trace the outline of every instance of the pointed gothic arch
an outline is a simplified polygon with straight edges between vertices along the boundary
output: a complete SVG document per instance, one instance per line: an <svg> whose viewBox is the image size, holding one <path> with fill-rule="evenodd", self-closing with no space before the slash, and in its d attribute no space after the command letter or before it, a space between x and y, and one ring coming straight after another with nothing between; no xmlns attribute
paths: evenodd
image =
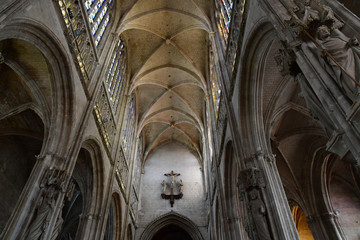
<svg viewBox="0 0 360 240"><path fill-rule="evenodd" d="M73 124L74 124L73 118L75 110L74 99L75 94L73 77L71 71L71 66L70 59L64 48L57 38L52 34L50 30L40 23L29 19L18 19L10 22L4 27L0 33L0 41L11 41L24 42L27 48L33 48L38 51L47 66L49 76L47 86L38 86L32 89L34 95L38 102L36 104L41 111L41 117L44 123L45 130L44 143L45 141L41 155L51 147L53 152L61 151L65 152L65 149L61 149L63 145L67 143L71 134ZM11 58L7 63L20 74L27 77L29 76L24 67L24 63L36 60L29 58L22 58L24 62ZM51 96L50 100L46 99L46 96ZM34 67L42 67L35 64ZM5 63L7 62L5 54ZM3 55L3 49L1 49Z"/></svg>
<svg viewBox="0 0 360 240"><path fill-rule="evenodd" d="M191 237L194 240L202 240L204 239L201 234L199 230L193 222L189 219L175 212L170 212L168 213L163 215L159 217L154 220L145 228L144 232L140 235L140 240L152 240L155 234L160 230L165 227L170 225L174 225L182 229L188 233Z"/></svg>

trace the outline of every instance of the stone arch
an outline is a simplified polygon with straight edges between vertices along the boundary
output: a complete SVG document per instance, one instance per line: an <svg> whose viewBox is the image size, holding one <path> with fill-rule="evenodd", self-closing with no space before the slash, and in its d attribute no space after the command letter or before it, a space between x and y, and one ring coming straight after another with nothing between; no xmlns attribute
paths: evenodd
<svg viewBox="0 0 360 240"><path fill-rule="evenodd" d="M263 199L267 211L266 220L269 230L269 234L274 238L292 238L297 239L298 237L295 231L295 227L289 210L279 206L284 206L288 205L283 186L277 167L272 160L273 158L270 139L267 134L266 123L264 117L275 88L281 81L283 77L279 71L276 71L277 67L274 57L276 50L282 46L276 30L272 24L265 18L261 18L255 25L251 27L241 58L241 69L238 77L240 77L238 93L238 108L239 130L243 152L243 159L250 159L247 165L259 168L264 174L265 181L267 185L262 191Z"/></svg>
<svg viewBox="0 0 360 240"><path fill-rule="evenodd" d="M62 211L63 222L59 235L57 239L62 239L69 235L73 238L82 238L87 239L93 236L100 238L102 225L101 220L105 212L103 200L104 196L105 183L104 176L103 160L99 143L96 139L88 139L83 142L78 155L72 175L71 180L75 185L74 195L70 201L65 201Z"/></svg>
<svg viewBox="0 0 360 240"><path fill-rule="evenodd" d="M144 232L140 235L140 240L151 240L158 231L164 227L172 224L177 226L181 228L187 232L191 237L194 240L203 240L203 238L200 232L194 223L189 219L175 212L170 212L166 214L159 217L154 220L145 228Z"/></svg>
<svg viewBox="0 0 360 240"><path fill-rule="evenodd" d="M11 94L1 94L1 98L7 98L9 105L3 108L0 114L1 136L11 136L15 134L17 138L24 136L34 138L41 142L32 155L34 159L31 171L27 175L26 184L18 195L17 203L12 215L9 219L1 237L8 238L19 238L26 228L32 212L24 209L35 209L36 202L29 200L34 198L39 188L33 187L38 185L41 177L48 166L67 154L68 148L62 146L68 143L73 123L72 119L73 103L73 85L69 60L59 41L52 35L50 30L45 28L40 24L28 19L19 19L8 22L0 31L0 51L3 57L0 69L2 78L9 77L10 81L0 81L8 85L0 87L2 91L7 91ZM21 144L21 139L16 139L17 144ZM4 76L3 71L8 72ZM27 141L29 144L34 141ZM36 122L40 124L40 129ZM24 124L27 125L24 130Z"/></svg>
<svg viewBox="0 0 360 240"><path fill-rule="evenodd" d="M90 157L92 168L93 183L92 196L91 195L92 200L90 212L96 216L101 214L105 211L103 208L104 204L103 200L105 185L106 183L104 174L105 172L102 153L101 148L100 149L101 143L95 138L89 138L84 141L82 145L82 149L85 149L90 155Z"/></svg>
<svg viewBox="0 0 360 240"><path fill-rule="evenodd" d="M240 111L239 112L239 116L249 116L246 118L242 118L243 121L239 122L241 129L241 136L248 140L243 142L243 144L247 143L246 149L250 152L256 152L256 149L262 147L262 149L267 148L267 143L265 139L264 125L261 117L262 105L261 97L262 91L262 76L264 68L264 62L270 46L276 36L276 32L271 24L263 20L257 24L251 32L246 45L243 57L244 61L242 64L243 68L241 72L241 80L239 87L239 97L238 102ZM252 132L247 130L252 129Z"/></svg>
<svg viewBox="0 0 360 240"><path fill-rule="evenodd" d="M307 240L313 240L314 238L312 233L308 225L306 217L303 212L299 205L296 205L292 207L292 215L294 219L295 225L299 235L300 239Z"/></svg>
<svg viewBox="0 0 360 240"><path fill-rule="evenodd" d="M132 240L133 239L133 235L132 226L131 224L128 224L127 229L127 231L126 236L127 234L126 240Z"/></svg>
<svg viewBox="0 0 360 240"><path fill-rule="evenodd" d="M114 223L115 217L114 219L115 211L113 201L111 200L110 202L108 214L106 222L106 227L104 235L104 240L113 240L114 238L115 225Z"/></svg>
<svg viewBox="0 0 360 240"><path fill-rule="evenodd" d="M48 151L55 152L60 156L65 155L66 148L61 147L68 142L71 134L75 107L73 103L75 95L73 78L70 69L71 64L68 55L61 44L48 28L40 23L30 19L18 19L10 21L0 32L0 42L7 41L23 42L35 49L39 52L45 63L49 74L47 81L39 82L37 84L27 84L26 86L33 89L34 97L37 101L36 104L41 111L46 133L45 140L41 156ZM29 64L32 59L30 58L20 61L13 55L9 58L7 58L8 53L4 49L0 49L4 57L5 64L9 65L19 74L23 76L32 76L26 72L26 68L23 64ZM34 81L30 77L27 82ZM49 95L49 99L45 98Z"/></svg>
<svg viewBox="0 0 360 240"><path fill-rule="evenodd" d="M0 192L0 198L1 204L0 209L2 213L0 217L0 233L4 230L4 234L12 219L16 217L17 212L20 211L21 202L26 200L24 196L27 182L34 170L37 160L36 156L39 154L43 145L44 129L44 125L39 115L34 111L30 109L25 109L18 113L0 120L0 154L1 158L0 165L0 179L1 183Z"/></svg>
<svg viewBox="0 0 360 240"><path fill-rule="evenodd" d="M328 211L322 213L324 220L334 218L335 226L339 228L339 234L343 234L345 239L355 239L359 236L358 225L358 221L354 219L358 219L360 214L360 192L358 182L357 182L355 173L356 169L350 163L346 162L338 156L334 154L329 154L324 165L326 168L326 174L323 175L323 187L327 189L322 190L327 193L327 201L330 205Z"/></svg>
<svg viewBox="0 0 360 240"><path fill-rule="evenodd" d="M112 200L114 208L114 238L115 240L119 240L121 239L122 225L122 217L121 202L119 194L116 192L115 191L112 195Z"/></svg>

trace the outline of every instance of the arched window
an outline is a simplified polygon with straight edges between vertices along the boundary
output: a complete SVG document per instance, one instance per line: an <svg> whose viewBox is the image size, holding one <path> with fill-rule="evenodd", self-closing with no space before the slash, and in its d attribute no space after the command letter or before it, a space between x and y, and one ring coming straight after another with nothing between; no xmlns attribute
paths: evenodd
<svg viewBox="0 0 360 240"><path fill-rule="evenodd" d="M112 60L107 73L105 81L107 91L109 95L110 104L113 111L116 116L119 110L120 99L122 95L122 92L126 75L126 56L124 42L120 39L115 48L114 52L112 56Z"/></svg>
<svg viewBox="0 0 360 240"><path fill-rule="evenodd" d="M129 101L127 113L126 120L123 130L122 141L121 143L126 160L129 161L130 156L132 148L132 145L134 133L135 127L134 129L135 121L135 102L134 93L132 93Z"/></svg>
<svg viewBox="0 0 360 240"><path fill-rule="evenodd" d="M77 60L77 64L81 71L83 79L85 84L88 84L96 67L97 58L97 50L111 20L111 10L113 6L113 0L86 0L82 1L76 0L57 0L69 35L68 42L72 47Z"/></svg>
<svg viewBox="0 0 360 240"><path fill-rule="evenodd" d="M217 120L218 115L220 99L221 94L221 90L217 73L216 68L215 60L213 50L211 44L210 45L210 51L209 49L210 55L210 73L211 87L212 97L216 118Z"/></svg>
<svg viewBox="0 0 360 240"><path fill-rule="evenodd" d="M229 29L230 31L231 14L233 6L233 0L216 0L215 4L216 6L216 10L215 15L217 20L217 24L220 35L221 35L224 48L226 50L227 45L228 41Z"/></svg>
<svg viewBox="0 0 360 240"><path fill-rule="evenodd" d="M114 0L85 0L84 3L85 7L87 11L88 21L90 25L91 33L93 36L95 45L97 48L99 44L109 23L110 19L110 10L109 10L113 1Z"/></svg>

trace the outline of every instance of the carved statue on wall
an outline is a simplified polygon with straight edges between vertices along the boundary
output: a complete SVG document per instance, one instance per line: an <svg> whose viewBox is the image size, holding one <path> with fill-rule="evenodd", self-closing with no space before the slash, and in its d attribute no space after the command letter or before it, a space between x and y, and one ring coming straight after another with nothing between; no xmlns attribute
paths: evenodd
<svg viewBox="0 0 360 240"><path fill-rule="evenodd" d="M166 194L167 188L167 184L165 180L163 180L161 184L162 186L162 194Z"/></svg>
<svg viewBox="0 0 360 240"><path fill-rule="evenodd" d="M181 179L180 180L177 184L178 184L178 192L181 193L183 192L183 183Z"/></svg>
<svg viewBox="0 0 360 240"><path fill-rule="evenodd" d="M266 208L264 203L261 199L259 192L257 189L252 189L249 193L249 205L253 219L254 229L255 227L257 238L255 239L262 240L271 240L271 238L269 230L267 225L266 214Z"/></svg>
<svg viewBox="0 0 360 240"><path fill-rule="evenodd" d="M304 3L304 15L302 20L304 24L308 26L310 24L314 21L318 21L320 20L320 16L319 11L318 11L310 6L310 0L305 0Z"/></svg>
<svg viewBox="0 0 360 240"><path fill-rule="evenodd" d="M353 100L359 95L359 86L356 85L355 81L358 81L360 77L360 50L358 41L354 38L349 38L343 34L340 30L334 29L336 30L331 31L329 27L325 25L323 25L317 28L317 36L318 40L322 47L328 54L323 55L325 61L322 61L325 68L333 77L334 79L348 97Z"/></svg>
<svg viewBox="0 0 360 240"><path fill-rule="evenodd" d="M40 197L37 203L33 219L30 224L28 229L26 233L26 240L33 240L44 239L44 234L49 224L51 218L53 214L53 210L55 207L57 198L59 193L64 190L64 181L66 176L64 171L54 169L50 169L45 172L40 185Z"/></svg>

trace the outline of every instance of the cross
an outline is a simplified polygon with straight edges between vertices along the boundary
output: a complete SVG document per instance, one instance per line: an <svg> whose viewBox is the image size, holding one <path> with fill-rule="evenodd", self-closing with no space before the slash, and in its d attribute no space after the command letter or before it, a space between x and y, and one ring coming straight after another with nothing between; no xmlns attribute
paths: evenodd
<svg viewBox="0 0 360 240"><path fill-rule="evenodd" d="M180 173L175 173L172 171L169 173L163 174L166 176L170 176L171 178L171 193L170 195L166 194L165 195L166 185L165 179L162 184L164 186L163 191L163 192L161 195L163 199L170 199L171 208L172 206L173 208L174 200L177 199L181 199L183 195L181 191L182 181L181 181L179 190L179 194L174 194L175 181L175 177L180 175Z"/></svg>

